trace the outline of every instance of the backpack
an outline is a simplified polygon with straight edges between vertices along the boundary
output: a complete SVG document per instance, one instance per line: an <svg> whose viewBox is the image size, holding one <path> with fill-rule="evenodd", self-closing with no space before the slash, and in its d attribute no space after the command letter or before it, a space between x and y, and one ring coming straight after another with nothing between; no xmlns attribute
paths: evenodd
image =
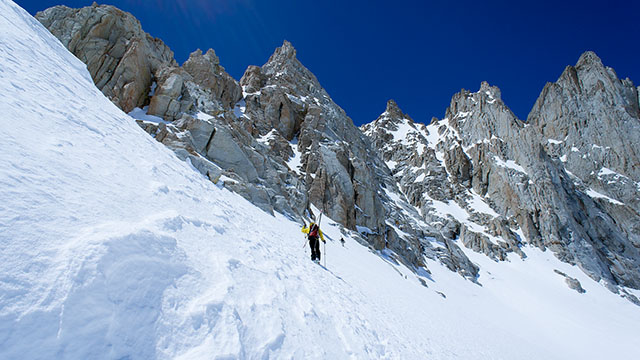
<svg viewBox="0 0 640 360"><path fill-rule="evenodd" d="M319 228L317 224L312 224L310 228L309 237L318 237Z"/></svg>

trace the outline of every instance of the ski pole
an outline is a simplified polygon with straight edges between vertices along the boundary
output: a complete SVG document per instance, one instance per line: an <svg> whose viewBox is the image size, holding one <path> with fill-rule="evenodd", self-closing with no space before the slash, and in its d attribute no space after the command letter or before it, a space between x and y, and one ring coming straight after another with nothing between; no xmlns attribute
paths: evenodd
<svg viewBox="0 0 640 360"><path fill-rule="evenodd" d="M326 248L326 241L324 241L323 243L324 247L323 245L324 249L324 265L326 269L326 259L327 255Z"/></svg>
<svg viewBox="0 0 640 360"><path fill-rule="evenodd" d="M305 247L308 241L308 237L306 236L305 235L306 239L304 245L303 243L303 248ZM304 229L305 227L306 229L307 225L306 220L303 218Z"/></svg>

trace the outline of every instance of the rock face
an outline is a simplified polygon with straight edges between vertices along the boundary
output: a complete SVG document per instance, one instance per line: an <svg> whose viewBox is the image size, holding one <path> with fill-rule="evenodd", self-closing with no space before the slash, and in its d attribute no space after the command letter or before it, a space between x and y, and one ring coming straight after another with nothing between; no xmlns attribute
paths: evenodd
<svg viewBox="0 0 640 360"><path fill-rule="evenodd" d="M588 194L610 213L623 228L636 247L640 247L640 225L634 213L640 212L640 199L638 195L640 174L640 139L638 91L629 79L620 80L613 69L604 66L599 58L592 52L585 52L575 66L568 66L556 83L547 83L528 119L543 136L542 144L551 157L560 160L576 185Z"/></svg>
<svg viewBox="0 0 640 360"><path fill-rule="evenodd" d="M519 248L520 242L509 226L490 206L490 199L472 188L472 171L481 168L472 166L474 152L471 145L477 142L484 144L482 140L478 141L482 134L477 134L468 140L460 133L471 112L461 110L467 103L474 104L492 100L476 94L462 92L454 97L448 113L453 120L446 119L434 122L428 126L418 124L399 110L395 102L389 101L385 112L375 121L362 127L363 132L369 136L380 151L391 169L405 196L419 211L424 221L436 228L437 232L450 239L459 238L466 247L484 253L493 259L504 259L508 251L515 251L523 256ZM506 116L497 108L497 112L486 115L485 124L495 125L495 115ZM479 123L474 125L480 129L485 125ZM476 172L476 178L482 174ZM497 172L503 171L498 167Z"/></svg>
<svg viewBox="0 0 640 360"><path fill-rule="evenodd" d="M466 247L501 261L511 251L522 254L520 247L525 243L551 250L562 260L579 266L589 275L615 291L617 285L638 288L640 259L637 226L639 219L637 208L639 125L637 91L629 80L619 81L612 70L605 68L593 53L585 53L575 67L568 67L557 83L547 85L526 123L517 119L501 100L499 90L484 83L476 94L464 90L454 96L443 120L435 120L428 126L416 125L400 112L387 110L380 119L361 127L383 155L408 199L418 208L426 221L453 237L458 237ZM616 198L628 200L625 204Z"/></svg>
<svg viewBox="0 0 640 360"><path fill-rule="evenodd" d="M638 101L638 90L629 79L619 80L613 68L605 67L594 52L585 52L574 66L568 66L556 83L546 85L527 119L542 137L541 145L554 162L565 170L567 180L578 194L572 199L587 217L574 217L585 230L577 236L592 245L603 273L593 276L622 285L637 288L640 284L638 250L640 246L640 160L640 113Z"/></svg>
<svg viewBox="0 0 640 360"><path fill-rule="evenodd" d="M373 172L374 167L384 167L377 156L368 153L368 143L344 112L332 101L313 75L295 58L295 50L287 41L278 49L261 69L250 68L240 82L245 85L245 110L243 116L251 122L253 135L261 137L270 133L287 142L295 140L293 152L299 152L301 167L297 170L306 183L311 202L326 210L327 215L353 229L358 225L369 228L375 233L381 233L384 226L384 209L380 198L376 196L380 182ZM376 244L379 248L385 245L381 236ZM261 88L256 89L255 84L262 84Z"/></svg>
<svg viewBox="0 0 640 360"><path fill-rule="evenodd" d="M483 82L478 92L462 91L454 95L443 119L433 119L428 126L413 121L392 99L377 120L358 129L342 109L336 105L312 73L298 61L294 47L286 40L262 67L249 66L239 83L226 73L214 51L195 51L181 67L173 60L171 50L142 31L138 22L129 14L108 6L93 6L77 10L57 6L36 15L69 49L87 64L98 87L125 111L148 104L147 118L137 121L145 130L210 179L238 193L267 212L277 211L299 221L309 216L312 204L367 244L389 258L403 262L418 271L426 270L425 259L435 260L475 282L479 269L465 256L465 251L477 251L497 261L507 260L511 252L525 258L523 244L551 250L559 259L580 266L588 275L629 300L640 304L624 287L640 289L640 108L637 89L629 79L621 80L591 52L584 53L576 65L567 67L556 83L546 85L526 122L519 120L502 101L499 89ZM576 291L583 289L573 278L566 281ZM158 117L149 122L148 115Z"/></svg>
<svg viewBox="0 0 640 360"><path fill-rule="evenodd" d="M474 280L478 270L455 245L444 246L444 239L431 227L422 222L418 213L404 198L387 166L372 148L368 140L339 106L334 103L313 74L297 60L295 48L287 41L277 49L266 64L260 68L253 66L248 68L240 82L243 87L242 117L251 122L251 133L258 138L267 137L280 146L274 156L279 156L284 152L294 154L292 158L283 158L292 172L298 174L300 181L304 183L309 202L322 209L329 216L351 230L356 230L376 249L390 248L399 255L401 260L412 266L423 266L422 257L426 250L430 257L439 259L452 269ZM291 149L286 149L288 143Z"/></svg>
<svg viewBox="0 0 640 360"><path fill-rule="evenodd" d="M147 114L163 117L163 118L170 121L181 118L182 114L199 111L211 114L218 114L233 107L242 97L241 89L237 81L230 76L219 63L219 60L213 49L209 49L203 56L202 51L198 49L190 55L188 59L181 67L173 66L163 68L158 74L156 91L152 96Z"/></svg>
<svg viewBox="0 0 640 360"><path fill-rule="evenodd" d="M153 38L142 31L139 21L135 17L112 6L99 5L95 4L81 9L73 9L63 6L56 6L36 14L36 18L46 27L75 55L85 63L96 85L105 95L126 112L145 104L153 80L160 69L168 65L174 65L173 53L161 40Z"/></svg>

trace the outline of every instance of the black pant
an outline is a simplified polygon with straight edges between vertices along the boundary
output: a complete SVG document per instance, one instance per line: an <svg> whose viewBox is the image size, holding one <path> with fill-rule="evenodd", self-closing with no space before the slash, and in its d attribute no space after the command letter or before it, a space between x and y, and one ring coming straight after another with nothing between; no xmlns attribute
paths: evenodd
<svg viewBox="0 0 640 360"><path fill-rule="evenodd" d="M317 259L319 261L321 256L320 251L320 244L319 246L320 241L319 241L318 237L309 237L309 243L311 250L311 257L312 261Z"/></svg>

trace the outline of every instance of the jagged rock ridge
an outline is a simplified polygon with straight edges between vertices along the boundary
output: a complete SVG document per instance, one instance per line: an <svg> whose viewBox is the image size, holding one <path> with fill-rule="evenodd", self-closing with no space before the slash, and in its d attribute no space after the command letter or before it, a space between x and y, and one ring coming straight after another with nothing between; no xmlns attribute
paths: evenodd
<svg viewBox="0 0 640 360"><path fill-rule="evenodd" d="M454 96L443 120L435 120L428 126L416 125L398 111L394 119L389 119L389 109L378 120L361 127L393 166L396 178L407 196L429 223L439 225L445 231L455 224L453 231L466 246L502 260L509 251L519 252L523 242L550 249L562 260L578 265L588 274L617 293L617 286L637 288L639 259L637 236L637 176L638 131L637 92L629 80L619 81L612 70L604 67L594 53L586 52L576 66L567 68L557 83L547 85L526 123L517 119L501 100L499 90L483 82L478 92L472 93L464 90ZM394 142L389 134L398 132L399 125L413 128L415 134ZM413 144L401 144L412 138L425 150L417 153ZM570 153L581 154L575 162L566 161ZM457 216L452 218L455 211L441 211L451 205L458 207ZM614 194L621 194L629 203L617 201ZM595 152L601 150L610 151L605 156ZM621 288L622 295L634 299ZM616 134L603 140L608 133Z"/></svg>
<svg viewBox="0 0 640 360"><path fill-rule="evenodd" d="M56 6L38 13L35 17L75 55L85 63L96 85L105 95L126 112L143 105L148 99L148 94L152 81L160 69L168 65L174 65L173 53L161 40L154 38L142 31L139 21L130 14L110 6L99 6L95 3L90 7L74 9L63 6Z"/></svg>

